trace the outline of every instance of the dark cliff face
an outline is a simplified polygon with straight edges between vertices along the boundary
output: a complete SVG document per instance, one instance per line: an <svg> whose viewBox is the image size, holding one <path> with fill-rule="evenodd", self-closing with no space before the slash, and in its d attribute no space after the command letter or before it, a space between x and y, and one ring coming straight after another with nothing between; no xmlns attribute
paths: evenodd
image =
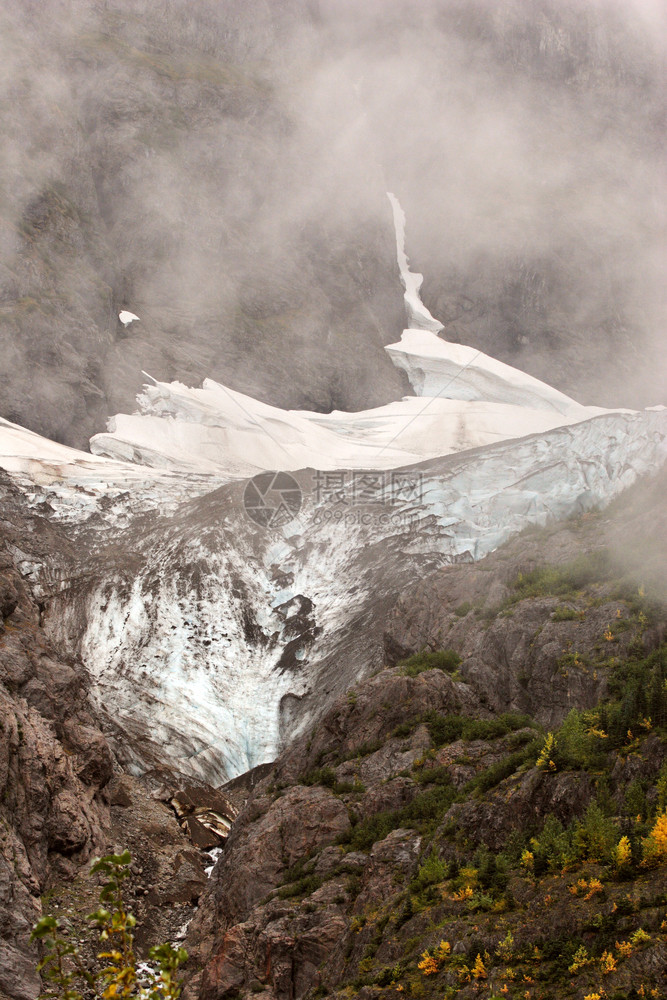
<svg viewBox="0 0 667 1000"><path fill-rule="evenodd" d="M3 217L0 409L7 418L81 447L111 412L132 410L146 369L157 378L198 384L207 376L285 407L357 409L401 395L403 383L381 348L401 332L402 306L390 212L380 172L368 156L345 155L343 165L336 164L337 135L357 112L354 91L342 82L330 101L338 104L335 121L307 106L308 75L320 48L307 40L302 52L299 12L259 5L167 4L142 11L133 4L87 5L84 12L50 2L36 20L25 9L2 13L8 55L3 131L7 139ZM116 315L124 307L141 316L141 323L125 330Z"/></svg>
<svg viewBox="0 0 667 1000"><path fill-rule="evenodd" d="M21 497L4 482L0 483L2 518L0 525L0 660L2 667L0 690L0 815L2 822L0 857L0 994L30 1000L40 991L33 950L27 945L32 923L41 915L41 895L56 878L71 879L81 864L104 845L110 820L109 807L104 791L113 773L113 757L87 696L88 679L80 661L60 657L47 640L42 629L39 590L31 584L29 564L35 552L66 548L65 540L38 518L27 520L21 515Z"/></svg>
<svg viewBox="0 0 667 1000"><path fill-rule="evenodd" d="M122 772L122 750L113 714L91 704L88 675L79 658L53 646L44 627L45 593L66 586L62 567L75 557L75 547L60 526L51 524L38 513L26 511L25 497L0 472L0 997L15 1000L34 1000L42 988L35 968L41 953L29 940L32 925L46 912L57 916L68 933L77 941L90 941L86 916L98 906L99 880L89 875L90 859L121 847L131 850L134 876L127 901L140 920L136 946L143 957L153 944L173 939L185 922L205 885L204 860L200 849L220 842L187 808L187 789L178 775L159 765L138 777ZM204 785L190 795L196 805L208 804L219 818L228 814L228 804ZM174 805L174 792L185 804L179 811ZM43 569L39 583L35 570L38 563Z"/></svg>
<svg viewBox="0 0 667 1000"><path fill-rule="evenodd" d="M386 188L393 187L408 212L408 252L425 275L424 300L445 325L445 337L473 344L591 402L637 404L659 399L656 184L663 133L659 123L659 33L638 6L558 4L412 4L246 3L68 4L49 0L36 14L29 6L4 10L3 192L0 225L0 413L68 444L83 445L112 412L131 409L145 369L157 378L195 383L208 376L282 406L356 409L398 397L406 388L381 349L401 333L403 314ZM125 331L116 316L124 307L142 317Z"/></svg>

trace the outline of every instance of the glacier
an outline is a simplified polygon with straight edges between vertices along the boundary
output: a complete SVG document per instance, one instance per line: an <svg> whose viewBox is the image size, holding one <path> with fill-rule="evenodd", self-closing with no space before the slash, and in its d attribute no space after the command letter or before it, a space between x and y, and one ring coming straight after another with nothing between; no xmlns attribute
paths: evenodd
<svg viewBox="0 0 667 1000"><path fill-rule="evenodd" d="M559 394L540 393L537 379L524 391L518 378L510 382L478 360L454 381L460 394L455 399L436 392L427 399L413 396L369 410L352 413L334 412L325 414L302 411L284 411L227 388L207 378L199 390L176 383L154 383L138 397L140 411L132 415L119 414L111 420L108 432L95 435L89 444L93 455L181 473L204 473L241 479L266 470L297 470L305 467L371 469L393 468L589 419L606 411L573 403L558 410ZM437 378L443 386L462 368L459 345L448 345L427 333L437 344L431 349L436 361L442 361L438 345L453 347ZM406 331L400 345L390 345L387 349L393 357L401 357L417 331ZM493 385L495 398L486 399L478 393L485 380ZM431 356L422 353L418 361L425 367Z"/></svg>
<svg viewBox="0 0 667 1000"><path fill-rule="evenodd" d="M405 217L392 194L399 274L403 283L409 328L386 350L394 363L405 370L415 395L357 413L285 411L206 379L200 388L151 380L139 396L137 413L115 415L106 431L91 438L90 453L69 449L0 418L0 465L22 490L26 503L64 529L75 544L62 559L25 554L25 572L41 583L45 624L54 642L80 653L92 680L94 697L112 718L120 758L137 774L167 760L176 772L216 784L274 758L279 749L359 677L383 664L383 623L402 589L443 565L482 558L524 527L602 506L640 477L658 468L667 458L667 412L662 406L636 412L584 406L542 382L472 348L442 340L442 327L419 300L421 277L410 272L404 244ZM301 505L277 522L261 527L248 514L243 498L250 476L278 470L292 473Z"/></svg>

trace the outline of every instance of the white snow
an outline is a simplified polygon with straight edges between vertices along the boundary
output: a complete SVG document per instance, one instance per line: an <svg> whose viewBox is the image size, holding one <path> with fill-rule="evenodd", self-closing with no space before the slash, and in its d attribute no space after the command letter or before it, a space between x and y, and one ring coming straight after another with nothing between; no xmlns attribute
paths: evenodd
<svg viewBox="0 0 667 1000"><path fill-rule="evenodd" d="M102 578L87 598L82 653L101 704L113 705L121 724L161 745L176 768L215 784L275 757L285 733L280 714L287 698L320 704L339 676L343 692L365 664L371 640L354 645L360 614L371 629L375 611L405 573L413 580L425 567L481 559L522 528L600 506L666 459L667 412L604 414L578 424L470 450L416 467L422 483L414 501L400 501L375 510L354 505L350 477L345 483L339 520L325 499L318 499L313 477L301 476L305 491L297 535L292 525L281 533L260 531L245 517L239 496L228 492L201 500L196 517L164 532L149 533L135 549L136 569L126 576ZM293 668L281 667L281 658L295 635L279 610L300 594L312 601L313 634L300 639ZM65 613L50 617L63 623L64 635L77 633ZM313 717L303 713L296 721L303 727ZM191 580L183 567L198 567Z"/></svg>
<svg viewBox="0 0 667 1000"><path fill-rule="evenodd" d="M403 332L400 342L385 347L395 365L405 370L416 395L426 397L442 397L464 401L485 400L535 409L549 410L567 417L585 413L589 416L604 411L593 407L583 407L571 398L541 381L468 346L450 343L422 330L408 329Z"/></svg>
<svg viewBox="0 0 667 1000"><path fill-rule="evenodd" d="M0 417L0 466L7 471L41 484L47 484L65 479L80 482L92 487L99 483L100 489L106 489L107 480L118 478L123 480L145 478L146 472L135 466L118 462L105 457L95 456L53 441ZM154 479L156 474L150 473Z"/></svg>
<svg viewBox="0 0 667 1000"><path fill-rule="evenodd" d="M217 861L223 852L223 848L217 847L219 848L213 848L207 852L206 852L211 860L211 864L204 869L206 875L209 879Z"/></svg>
<svg viewBox="0 0 667 1000"><path fill-rule="evenodd" d="M12 478L25 489L27 500L35 505L47 500L55 520L79 522L92 515L109 525L127 523L130 517L142 510L156 509L165 512L173 509L184 500L209 491L230 478L192 472L188 475L94 455L52 441L0 417L0 468L11 474ZM132 494L128 510L128 493Z"/></svg>
<svg viewBox="0 0 667 1000"><path fill-rule="evenodd" d="M227 388L207 378L199 390L177 383L148 385L139 399L141 411L132 415L120 414L110 420L108 432L93 436L90 445L93 454L182 473L193 472L245 478L261 470L295 470L312 466L323 470L393 468L585 420L606 411L593 407L583 407L546 386L520 372L483 357L458 380L462 396L409 397L371 410L349 413L335 411L329 414L282 410ZM438 340L432 334L408 331L443 345L444 356L429 344L425 345L446 371L459 371L465 350ZM482 399L479 387L488 384L490 398Z"/></svg>
<svg viewBox="0 0 667 1000"><path fill-rule="evenodd" d="M84 485L96 491L171 474L177 477L185 490L192 481L195 493L202 487L192 477L222 479L247 478L262 470L335 469L392 469L585 421L612 411L584 406L541 381L472 348L444 341L434 332L442 328L421 303L419 293L422 277L411 273L404 248L405 217L396 197L389 193L396 229L397 257L411 328L404 330L400 341L386 348L393 362L406 371L416 395L369 410L354 413L283 410L206 379L200 389L152 380L138 397L139 411L110 418L107 430L90 439L91 456L54 443L0 420L0 465L44 487L62 482ZM136 318L131 312L120 313L129 322Z"/></svg>
<svg viewBox="0 0 667 1000"><path fill-rule="evenodd" d="M405 290L404 297L409 326L418 329L426 330L436 333L444 327L437 319L436 320L422 302L419 294L423 280L423 275L411 272L405 250L405 215L401 206L394 194L387 192L392 209L397 247L397 258L401 279Z"/></svg>
<svg viewBox="0 0 667 1000"><path fill-rule="evenodd" d="M119 320L122 322L125 327L129 326L132 322L136 321L140 321L140 317L135 314L131 312L126 310L122 310L118 315Z"/></svg>
<svg viewBox="0 0 667 1000"><path fill-rule="evenodd" d="M395 195L389 194L396 229L397 257L411 328L404 330L400 341L386 348L394 364L406 371L416 395L370 410L353 413L334 412L284 411L207 379L200 389L153 380L138 398L139 410L134 415L119 414L110 420L107 431L92 437L90 447L94 454L181 473L195 473L244 478L266 469L292 471L311 466L322 470L394 468L588 420L609 410L584 406L540 380L465 345L447 343L436 335L442 327L421 303L419 292L423 277L410 271L404 247L405 217Z"/></svg>
<svg viewBox="0 0 667 1000"><path fill-rule="evenodd" d="M191 535L180 540L176 550L170 539L151 538L141 554L141 563L127 592L119 580L104 578L87 596L83 618L86 624L80 650L94 682L94 695L101 704L112 705L125 726L166 748L169 758L183 771L217 784L273 758L280 739L277 706L284 695L306 690L308 680L275 670L286 641L282 636L285 625L270 603L275 589L268 567L256 562L243 538L248 525L241 509L236 509L232 545L228 530L212 530L195 524ZM248 640L246 622L262 618L265 641ZM201 576L194 582L184 576L182 566L202 566ZM81 608L72 608L71 615L81 615ZM67 627L65 611L61 619L63 628Z"/></svg>

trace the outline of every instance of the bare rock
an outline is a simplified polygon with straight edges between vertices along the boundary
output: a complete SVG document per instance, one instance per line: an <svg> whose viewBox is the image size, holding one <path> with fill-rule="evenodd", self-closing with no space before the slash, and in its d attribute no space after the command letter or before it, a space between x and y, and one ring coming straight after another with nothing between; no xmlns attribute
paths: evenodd
<svg viewBox="0 0 667 1000"><path fill-rule="evenodd" d="M7 573L0 572L0 620L9 618L12 615L18 604L19 598L18 590L14 581Z"/></svg>
<svg viewBox="0 0 667 1000"><path fill-rule="evenodd" d="M132 788L135 783L133 779L128 775L115 775L109 783L107 787L107 796L111 805L126 808L130 807L133 803L132 794Z"/></svg>
<svg viewBox="0 0 667 1000"><path fill-rule="evenodd" d="M443 820L443 825L454 824L466 834L472 842L485 845L492 850L498 850L506 841L511 832L516 829L532 829L547 815L552 814L566 826L574 817L582 816L592 798L593 783L589 774L575 772L552 774L532 769L517 780L509 779L482 800L470 799L464 803L457 803L451 806Z"/></svg>
<svg viewBox="0 0 667 1000"><path fill-rule="evenodd" d="M33 1000L41 991L41 980L36 971L37 957L35 953L28 952L25 943L23 948L19 948L5 941L0 940L0 990L14 1000Z"/></svg>
<svg viewBox="0 0 667 1000"><path fill-rule="evenodd" d="M81 803L71 791L63 790L52 801L48 826L48 842L51 849L67 855L79 850L85 845L90 836L90 829L82 814Z"/></svg>

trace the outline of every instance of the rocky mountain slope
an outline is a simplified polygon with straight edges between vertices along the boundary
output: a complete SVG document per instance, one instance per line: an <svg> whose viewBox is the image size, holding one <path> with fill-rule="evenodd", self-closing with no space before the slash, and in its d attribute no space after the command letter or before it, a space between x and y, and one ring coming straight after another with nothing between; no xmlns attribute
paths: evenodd
<svg viewBox="0 0 667 1000"><path fill-rule="evenodd" d="M270 767L221 789L177 790L182 778L159 762L140 779L120 772L127 736L104 711L90 706L87 678L76 658L60 659L43 627L44 592L28 573L28 563L66 549L60 527L26 511L22 493L4 480L2 600L3 724L8 768L2 802L5 867L2 901L3 994L13 1000L32 1000L38 988L26 935L40 911L55 912L79 938L98 891L85 863L92 852L129 847L134 859L130 904L139 919L139 954L158 939L185 940L192 956L185 969L188 997L233 998L476 996L484 984L493 996L580 997L604 988L610 996L661 995L667 973L667 885L660 838L650 836L666 799L665 529L664 472L627 491L606 510L527 530L477 564L449 566L410 586L384 616L384 666L348 691ZM230 821L239 807L229 840L207 886L201 852L219 841L196 817Z"/></svg>
<svg viewBox="0 0 667 1000"><path fill-rule="evenodd" d="M218 783L273 760L281 747L327 709L335 696L382 661L385 614L402 588L444 565L478 560L525 526L603 505L642 475L665 462L665 410L658 406L639 412L584 407L552 387L469 346L453 345L437 337L438 324L419 299L422 277L409 269L404 246L404 215L392 194L397 256L410 328L388 350L394 363L405 370L417 395L355 414L281 410L207 380L199 391L178 383L146 385L138 415L116 417L109 433L92 438L94 457L0 420L0 459L22 487L25 506L66 527L73 544L23 557L24 569L41 589L44 627L63 654L80 653L93 684L91 693L99 708L117 716L116 752L124 765L140 776L160 762L203 781Z"/></svg>
<svg viewBox="0 0 667 1000"><path fill-rule="evenodd" d="M44 591L30 574L29 563L55 554L72 556L72 547L63 532L38 515L27 513L23 495L4 476L0 477L0 807L0 999L33 1000L40 991L36 948L28 943L31 927L43 912L55 912L77 934L85 937L85 915L95 908L98 885L87 875L90 859L122 845L133 850L135 878L130 900L142 923L138 941L142 950L180 932L206 882L201 849L218 845L225 832L224 818L235 814L232 805L205 786L189 793L181 775L162 767L139 779L124 773L113 748L118 736L113 717L91 703L89 677L79 658L55 650L43 626Z"/></svg>
<svg viewBox="0 0 667 1000"><path fill-rule="evenodd" d="M180 477L151 479L151 468L128 466L132 479L99 483L82 476L76 464L64 480L36 461L35 483L25 482L23 501L63 527L74 544L29 556L26 561L42 589L43 624L56 648L80 654L91 678L95 702L113 712L122 735L115 748L125 765L140 774L159 761L214 785L274 758L280 747L357 679L382 662L386 613L404 588L444 565L478 559L526 525L601 505L662 459L664 446L663 412L602 414L574 425L468 450L380 476L376 472L334 473L326 490L326 477L312 469L294 473L302 507L284 523L257 526L244 505L248 483L230 483L202 495L203 482ZM366 478L368 496L357 495Z"/></svg>
<svg viewBox="0 0 667 1000"><path fill-rule="evenodd" d="M229 807L210 789L187 791L174 747L151 731L116 717L117 690L91 700L89 679L67 630L98 574L127 573L128 586L146 570L158 589L145 607L160 608L161 552L176 552L182 600L201 599L203 578L184 575L183 541L202 547L202 525L227 510L243 482L187 502L174 512L137 511L131 531L112 503L57 516L50 493L28 492L2 477L3 582L2 689L7 771L3 809L7 866L3 892L4 992L13 999L35 996L28 928L43 905L76 927L95 899L95 882L84 873L91 852L128 846L136 859L133 904L144 926L139 947L184 934L195 902L203 899L190 941L190 995L232 997L270 988L267 996L305 996L310 989L374 996L381 989L454 986L474 968L477 954L489 970L499 913L509 912L507 930L522 944L512 961L537 982L525 944L553 956L563 942L546 950L547 928L532 915L542 892L563 909L563 929L576 918L591 977L608 947L586 906L573 915L568 908L580 878L608 883L609 903L629 919L601 927L650 934L627 944L635 958L627 968L648 984L660 982L660 868L648 869L655 894L642 890L642 845L654 825L663 753L660 675L665 613L652 594L664 594L664 472L627 491L602 513L583 512L574 520L525 531L479 563L439 567L416 548L408 564L401 525L395 543L384 525L369 549L355 542L357 557L332 576L330 586L365 580L371 600L346 629L332 630L306 708L321 720L292 744L268 775L224 789ZM614 837L628 836L635 857L625 882L580 851L580 823L594 799L605 813L603 863L608 861ZM284 645L279 653L298 681L300 644L315 639L309 606L297 601L283 609ZM552 815L547 832L559 842L559 865L575 872L577 881L559 882L546 860L550 889L528 880L518 849L549 855L539 824ZM233 825L232 836L206 896L202 858L194 848L212 846L202 809L224 828L255 783L250 802ZM556 729L572 709L591 710L607 700L609 708L568 724L553 770L534 769L548 728ZM432 979L421 970L435 917L456 924L441 938L467 957L450 965L437 955ZM488 475L507 465L505 446L477 455ZM451 897L452 912L432 914L434 884ZM356 937L381 898L384 926ZM494 883L487 856L475 858L481 839L503 873ZM443 489L443 471L458 456L434 463L433 485ZM371 662L380 672L355 688L355 676ZM512 836L517 827L538 839L539 850ZM424 646L437 656L395 664ZM175 648L151 623L152 642ZM415 885L409 900L397 886L400 878ZM247 590L235 596L240 613L249 607ZM428 545L439 536L428 513ZM104 635L91 618L91 641ZM548 972L560 987L562 967ZM245 641L257 645L259 635L251 629ZM219 738L209 759L220 760ZM605 725L614 751L605 750ZM219 552L219 532L208 541Z"/></svg>
<svg viewBox="0 0 667 1000"><path fill-rule="evenodd" d="M655 821L666 800L665 593L654 574L664 574L664 478L632 491L608 513L586 516L517 538L477 565L448 568L402 596L389 628L386 647L403 660L350 689L312 729L292 744L257 787L237 821L191 928L188 996L212 1000L243 998L450 996L579 997L597 994L618 997L661 996L667 982L667 892L665 843ZM659 550L647 562L636 547L650 527Z"/></svg>
<svg viewBox="0 0 667 1000"><path fill-rule="evenodd" d="M2 661L0 752L0 810L2 825L0 912L2 929L0 945L0 993L32 1000L39 990L39 978L35 971L34 952L27 946L31 925L41 914L40 896L52 878L70 878L80 863L101 847L109 820L109 806L103 792L113 774L113 758L87 696L88 678L79 660L59 657L42 632L40 603L18 569L26 521L13 522L3 485L3 505L0 526L0 654ZM35 525L46 548L53 540L47 524Z"/></svg>
<svg viewBox="0 0 667 1000"><path fill-rule="evenodd" d="M279 749L324 711L341 691L382 661L385 617L401 589L444 565L478 560L523 527L605 504L640 476L664 463L665 410L658 406L639 412L585 407L549 386L468 346L452 345L435 335L438 325L419 300L420 275L410 272L404 249L404 218L397 199L390 195L396 227L397 257L411 328L387 349L420 395L354 414L280 410L209 381L198 391L177 383L146 386L140 415L118 419L115 431L93 438L94 457L0 420L0 457L18 484L16 502L52 521L54 536L68 532L67 543L22 554L23 571L39 589L44 629L63 656L80 655L92 682L91 694L99 710L115 715L115 752L121 765L140 776L161 763L204 782L218 783L274 759Z"/></svg>

